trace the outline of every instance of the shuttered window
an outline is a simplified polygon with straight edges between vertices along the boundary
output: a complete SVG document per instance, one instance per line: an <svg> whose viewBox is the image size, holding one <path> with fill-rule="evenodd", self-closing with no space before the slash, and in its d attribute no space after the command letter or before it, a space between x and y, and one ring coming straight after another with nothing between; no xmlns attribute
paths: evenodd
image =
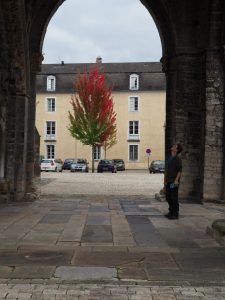
<svg viewBox="0 0 225 300"><path fill-rule="evenodd" d="M55 76L51 75L52 76L48 76L47 79L47 91L55 91L56 87L56 80Z"/></svg>
<svg viewBox="0 0 225 300"><path fill-rule="evenodd" d="M130 112L134 112L139 110L139 98L135 96L136 97L131 96L133 97L129 97L129 110Z"/></svg>
<svg viewBox="0 0 225 300"><path fill-rule="evenodd" d="M47 109L47 112L55 112L55 98L47 98L46 101L47 101L46 105Z"/></svg>
<svg viewBox="0 0 225 300"><path fill-rule="evenodd" d="M130 75L130 90L138 90L139 88L139 75L135 74L131 74L133 75Z"/></svg>

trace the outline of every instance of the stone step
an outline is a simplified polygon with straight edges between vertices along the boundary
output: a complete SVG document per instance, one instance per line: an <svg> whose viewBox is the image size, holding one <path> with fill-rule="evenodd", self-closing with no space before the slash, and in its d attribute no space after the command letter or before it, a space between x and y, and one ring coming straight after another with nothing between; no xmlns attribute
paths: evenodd
<svg viewBox="0 0 225 300"><path fill-rule="evenodd" d="M217 219L212 223L211 227L207 227L207 233L211 235L220 245L224 246L225 244L225 219Z"/></svg>

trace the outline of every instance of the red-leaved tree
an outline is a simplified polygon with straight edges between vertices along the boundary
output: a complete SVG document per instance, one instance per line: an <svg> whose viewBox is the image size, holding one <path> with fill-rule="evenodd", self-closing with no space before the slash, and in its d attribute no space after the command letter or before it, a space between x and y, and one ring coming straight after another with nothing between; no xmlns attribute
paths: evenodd
<svg viewBox="0 0 225 300"><path fill-rule="evenodd" d="M72 97L72 101L71 101L73 112L69 112L69 116L70 124L68 128L72 136L83 143L85 145L92 145L92 172L94 172L94 147L97 145L104 145L105 141L109 140L116 135L116 114L114 111L114 105L111 93L111 89L106 82L105 75L100 72L98 68L92 68L88 73L78 74L74 84L75 89L75 93Z"/></svg>

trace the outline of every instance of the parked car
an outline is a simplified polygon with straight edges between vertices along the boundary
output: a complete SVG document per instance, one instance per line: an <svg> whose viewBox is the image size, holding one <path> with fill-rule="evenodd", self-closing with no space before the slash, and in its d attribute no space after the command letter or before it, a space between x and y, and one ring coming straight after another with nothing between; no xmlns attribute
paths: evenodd
<svg viewBox="0 0 225 300"><path fill-rule="evenodd" d="M73 163L74 159L75 158L69 158L65 159L65 160L63 164L63 170L70 170L71 164Z"/></svg>
<svg viewBox="0 0 225 300"><path fill-rule="evenodd" d="M40 167L41 171L47 171L62 172L62 169L63 163L61 159L43 159L41 162L41 163Z"/></svg>
<svg viewBox="0 0 225 300"><path fill-rule="evenodd" d="M165 161L163 160L156 160L152 161L150 166L149 168L149 172L152 173L164 173L165 171Z"/></svg>
<svg viewBox="0 0 225 300"><path fill-rule="evenodd" d="M107 171L114 173L118 172L117 171L117 169L116 165L113 160L100 160L98 164L97 171L99 173L101 173Z"/></svg>
<svg viewBox="0 0 225 300"><path fill-rule="evenodd" d="M87 163L86 159L74 159L70 167L71 172L89 172L88 161Z"/></svg>
<svg viewBox="0 0 225 300"><path fill-rule="evenodd" d="M125 169L125 164L123 159L113 159L114 164L116 164L116 167L118 171L124 171Z"/></svg>

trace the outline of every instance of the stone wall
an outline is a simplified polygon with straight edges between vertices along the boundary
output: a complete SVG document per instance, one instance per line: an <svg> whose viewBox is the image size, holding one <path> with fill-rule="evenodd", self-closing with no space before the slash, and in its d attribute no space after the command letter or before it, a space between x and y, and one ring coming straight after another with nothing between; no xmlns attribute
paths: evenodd
<svg viewBox="0 0 225 300"><path fill-rule="evenodd" d="M224 85L225 81L224 74L224 52L221 44L224 21L224 1L220 0L217 0L212 2L210 22L209 43L206 55L206 98L205 105L206 109L205 132L205 156L204 175L203 196L204 200L225 199L224 190L224 161L225 157L224 150L224 104L225 106L224 97Z"/></svg>
<svg viewBox="0 0 225 300"><path fill-rule="evenodd" d="M7 188L7 200L18 200L23 198L25 191L25 171L26 157L27 137L26 133L27 123L27 112L28 98L27 81L29 81L29 70L26 63L29 62L27 36L25 28L24 5L23 1L0 1L1 9L4 13L1 19L1 34L4 38L4 50L3 48L4 59L1 63L1 103L3 102L1 109L6 116L5 127L5 132L2 147L5 152L4 157L4 165L1 161L1 168L4 169L1 180Z"/></svg>
<svg viewBox="0 0 225 300"><path fill-rule="evenodd" d="M205 56L201 53L194 54L184 54L175 56L170 60L167 74L168 82L167 86L166 117L166 157L169 153L169 150L172 144L179 141L183 147L182 159L183 163L183 170L181 187L180 192L182 197L189 198L201 199L202 191L202 167L204 163L204 156L201 154L204 153L204 146L203 142L204 136L204 96L205 80L203 71L205 62Z"/></svg>

